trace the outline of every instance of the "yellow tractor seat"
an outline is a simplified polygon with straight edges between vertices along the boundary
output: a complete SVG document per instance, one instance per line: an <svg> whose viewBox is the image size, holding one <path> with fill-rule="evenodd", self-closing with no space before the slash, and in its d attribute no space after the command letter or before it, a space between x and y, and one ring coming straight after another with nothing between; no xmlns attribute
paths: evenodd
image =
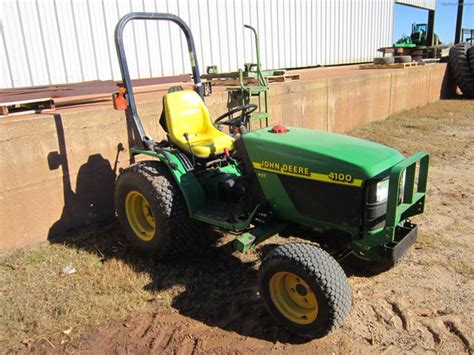
<svg viewBox="0 0 474 355"><path fill-rule="evenodd" d="M201 97L195 91L189 90L182 90L166 94L163 99L164 109L167 127L169 136L173 143L181 149L191 154L192 153L184 134L187 133L194 155L199 158L208 158L214 155L223 153L225 148L232 149L234 139L223 132L214 127L208 110Z"/></svg>

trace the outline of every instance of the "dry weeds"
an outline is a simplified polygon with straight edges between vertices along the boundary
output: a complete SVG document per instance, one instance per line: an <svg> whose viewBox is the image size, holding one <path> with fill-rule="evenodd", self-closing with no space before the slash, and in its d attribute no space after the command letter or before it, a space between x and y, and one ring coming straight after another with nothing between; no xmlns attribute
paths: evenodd
<svg viewBox="0 0 474 355"><path fill-rule="evenodd" d="M128 263L102 257L100 249L95 253L59 244L44 244L34 247L17 250L1 256L0 267L0 289L1 295L0 312L2 316L0 322L0 349L16 348L22 342L27 342L58 337L63 332L72 328L71 335L75 334L86 325L98 324L111 319L120 318L142 309L150 299L150 293L143 288L150 280L149 274L135 271ZM100 238L110 238L114 229L110 227L92 228L78 232L82 240L96 240ZM76 273L69 275L62 274L62 269L70 263L76 269Z"/></svg>

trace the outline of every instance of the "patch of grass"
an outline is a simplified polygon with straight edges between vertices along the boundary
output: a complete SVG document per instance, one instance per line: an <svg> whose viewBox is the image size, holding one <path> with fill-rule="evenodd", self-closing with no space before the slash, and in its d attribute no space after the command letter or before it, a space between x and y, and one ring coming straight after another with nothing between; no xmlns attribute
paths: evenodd
<svg viewBox="0 0 474 355"><path fill-rule="evenodd" d="M472 261L473 260L468 261L464 260L456 260L449 263L453 269L455 271L460 274L470 278L474 278L474 265Z"/></svg>
<svg viewBox="0 0 474 355"><path fill-rule="evenodd" d="M421 234L420 232L416 241L417 245L419 245L423 247L435 248L442 247L443 245L442 239L441 239L437 236L430 233L424 232L426 231L421 231Z"/></svg>
<svg viewBox="0 0 474 355"><path fill-rule="evenodd" d="M474 279L474 266L472 260L470 261L455 259L454 260L446 259L435 258L431 257L432 258L424 258L422 262L423 266L432 268L435 267L440 267L446 269L450 269L466 278L470 279Z"/></svg>
<svg viewBox="0 0 474 355"><path fill-rule="evenodd" d="M142 309L147 303L151 296L144 288L151 280L147 272L138 272L128 263L112 257L102 257L100 247L91 244L92 249L97 248L95 252L78 248L72 248L63 244L43 244L35 247L17 250L0 256L0 314L0 348L5 349L17 348L26 339L37 340L51 337L56 338L65 330L72 327L72 334L84 325L93 325L111 319L121 318L130 313ZM112 225L107 227L90 229L77 234L83 241L112 237L116 230ZM62 268L70 264L78 271L71 275L62 275Z"/></svg>
<svg viewBox="0 0 474 355"><path fill-rule="evenodd" d="M463 256L459 255L455 258L446 258L445 253L440 257L423 258L422 264L430 267L441 266L445 268L451 269L457 273L469 278L474 278L474 264L472 260L465 260ZM442 250L449 247L443 239L428 233L420 233L416 243L423 248L427 248L436 249L442 253ZM459 248L469 249L471 245L465 245L461 242L456 245Z"/></svg>
<svg viewBox="0 0 474 355"><path fill-rule="evenodd" d="M406 111L394 115L383 121L377 121L354 129L349 134L393 147L399 150L406 155L412 154L418 151L429 151L433 165L456 159L473 145L474 135L472 131L472 117L470 113L474 108L474 102L469 100L448 100L434 103L414 110Z"/></svg>

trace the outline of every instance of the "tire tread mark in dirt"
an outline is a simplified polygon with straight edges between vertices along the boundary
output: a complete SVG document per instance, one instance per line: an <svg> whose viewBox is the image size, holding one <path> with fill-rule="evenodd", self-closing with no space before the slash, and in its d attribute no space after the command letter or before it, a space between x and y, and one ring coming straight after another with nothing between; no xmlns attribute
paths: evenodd
<svg viewBox="0 0 474 355"><path fill-rule="evenodd" d="M384 311L387 313L392 314L392 313L381 305L378 307L374 306L376 305L371 304L370 306L375 315L377 320L382 321L386 324L389 324L390 321L389 316L390 315L384 314L383 310Z"/></svg>
<svg viewBox="0 0 474 355"><path fill-rule="evenodd" d="M194 340L193 338L193 345L191 354L195 355L198 351L199 339L195 338Z"/></svg>
<svg viewBox="0 0 474 355"><path fill-rule="evenodd" d="M130 335L132 338L137 337L144 337L142 336L146 331L149 326L150 326L150 322L147 320L144 319L139 322L138 323L134 329L130 332Z"/></svg>
<svg viewBox="0 0 474 355"><path fill-rule="evenodd" d="M433 325L427 324L424 321L423 327L429 332L433 338L433 343L435 346L439 346L441 343L443 339L441 337L441 332L433 327Z"/></svg>
<svg viewBox="0 0 474 355"><path fill-rule="evenodd" d="M409 332L411 329L411 327L408 320L409 318L405 311L401 308L399 303L397 302L389 302L392 307L393 312L401 321L403 329Z"/></svg>
<svg viewBox="0 0 474 355"><path fill-rule="evenodd" d="M140 336L140 338L144 338L148 336L150 334L154 327L153 324L150 324L144 331Z"/></svg>
<svg viewBox="0 0 474 355"><path fill-rule="evenodd" d="M467 351L471 351L471 344L469 340L454 322L450 320L446 320L445 319L444 324L450 333L458 337L461 341L465 347Z"/></svg>
<svg viewBox="0 0 474 355"><path fill-rule="evenodd" d="M428 325L426 325L426 328L431 335L432 335L433 339L433 341L435 345L436 346L440 345L442 340L441 337L441 336L438 331L435 330L432 326Z"/></svg>
<svg viewBox="0 0 474 355"><path fill-rule="evenodd" d="M156 313L152 315L151 319L147 321L148 326L146 328L139 337L142 338L142 339L147 337L148 338L153 337L153 335L155 332L156 327L155 325L158 318L158 313L157 315Z"/></svg>
<svg viewBox="0 0 474 355"><path fill-rule="evenodd" d="M168 348L172 341L175 335L176 331L177 330L173 330L171 334L169 336L167 340L165 346L164 344L163 350L166 350Z"/></svg>
<svg viewBox="0 0 474 355"><path fill-rule="evenodd" d="M179 347L177 353L182 354L194 354L198 351L197 350L198 339L194 338L185 338L181 345Z"/></svg>
<svg viewBox="0 0 474 355"><path fill-rule="evenodd" d="M157 336L152 341L150 345L150 350L153 351L158 350L161 346L161 350L164 350L170 343L173 333L174 332L169 332L165 330L160 330ZM167 343L164 346L163 345L162 347L163 343Z"/></svg>

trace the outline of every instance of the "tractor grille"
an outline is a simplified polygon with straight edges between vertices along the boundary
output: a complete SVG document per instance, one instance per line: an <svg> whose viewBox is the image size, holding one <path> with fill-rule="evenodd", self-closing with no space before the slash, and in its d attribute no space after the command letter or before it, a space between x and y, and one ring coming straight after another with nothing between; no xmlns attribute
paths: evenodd
<svg viewBox="0 0 474 355"><path fill-rule="evenodd" d="M385 227L385 225L387 206L387 201L377 204L371 204L367 203L365 204L363 220L363 230L370 231Z"/></svg>
<svg viewBox="0 0 474 355"><path fill-rule="evenodd" d="M309 218L336 224L351 226L360 226L362 217L361 209L362 203L362 189L357 187L329 183L294 177L283 175L278 175L280 180L297 211L303 216Z"/></svg>

